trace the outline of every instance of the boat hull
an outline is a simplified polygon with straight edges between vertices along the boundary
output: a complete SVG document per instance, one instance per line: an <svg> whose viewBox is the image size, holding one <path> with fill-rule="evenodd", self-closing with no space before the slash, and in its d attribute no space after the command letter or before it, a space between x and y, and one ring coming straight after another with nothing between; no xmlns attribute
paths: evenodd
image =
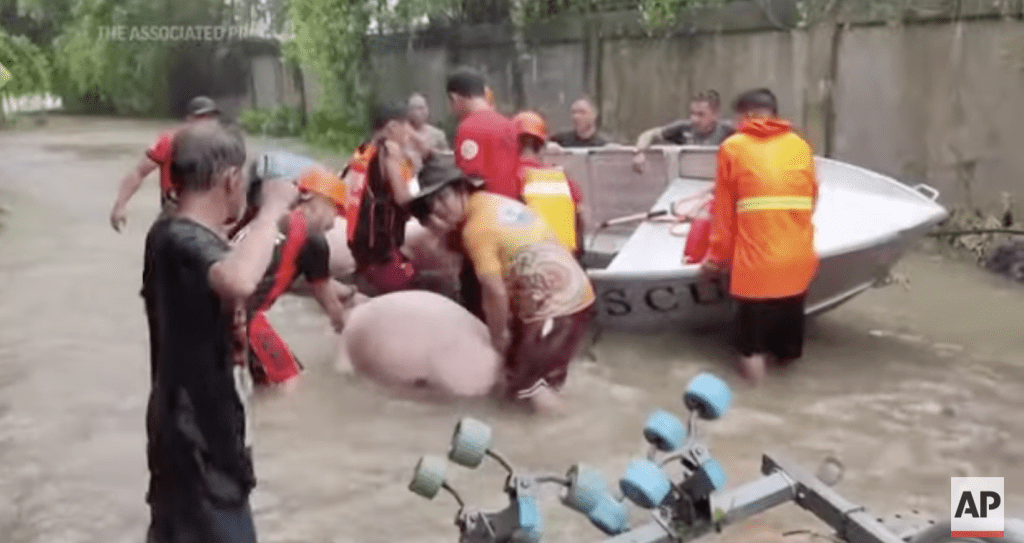
<svg viewBox="0 0 1024 543"><path fill-rule="evenodd" d="M836 308L873 287L885 284L895 264L920 241L926 232L946 217L946 211L936 203L937 193L926 186L910 187L890 178L847 164L818 157L817 162L820 182L829 189L829 198L835 201L838 191L854 191L897 205L893 214L907 214L871 234L866 223L859 235L836 235L835 228L823 235L819 249L820 263L818 271L807 292L807 315L818 315ZM597 322L604 328L640 331L679 328L698 328L726 323L731 319L733 304L728 292L727 276L718 286L697 280L698 266L654 264L654 271L643 269L642 258L634 260L636 250L626 259L635 261L641 269L629 269L630 265L608 266L616 257L616 248L591 254L586 264L597 295L595 309ZM696 187L701 179L711 182L714 175L714 148L676 148L665 151L671 157L664 161L667 173L680 175L676 180L666 180L667 189L654 208L665 207L667 202ZM681 259L684 241L680 238L674 245L651 231L657 228L648 225L637 229L631 236L651 236L649 242L640 244L644 251L667 251ZM592 195L608 192L599 170L589 166L585 171L577 165L577 177L584 177ZM816 215L817 227L828 226L841 212L833 204ZM866 215L859 222L868 223L879 218ZM571 168L573 160L562 158L562 163ZM856 217L851 230L861 228ZM576 155L575 161L591 157ZM851 201L850 208L859 205Z"/></svg>

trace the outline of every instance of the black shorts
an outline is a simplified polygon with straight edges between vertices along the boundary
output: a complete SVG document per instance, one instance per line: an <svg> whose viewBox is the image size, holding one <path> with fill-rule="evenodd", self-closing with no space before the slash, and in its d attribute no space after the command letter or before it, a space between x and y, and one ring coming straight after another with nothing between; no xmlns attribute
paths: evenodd
<svg viewBox="0 0 1024 543"><path fill-rule="evenodd" d="M177 500L152 500L150 505L151 513L151 521L147 535L146 543L257 543L254 523L250 506L247 501L240 505L214 505L211 501L204 499L188 502Z"/></svg>
<svg viewBox="0 0 1024 543"><path fill-rule="evenodd" d="M805 304L806 293L791 297L765 300L737 299L737 348L742 356L752 356L756 354L771 355L782 362L801 358L804 340Z"/></svg>

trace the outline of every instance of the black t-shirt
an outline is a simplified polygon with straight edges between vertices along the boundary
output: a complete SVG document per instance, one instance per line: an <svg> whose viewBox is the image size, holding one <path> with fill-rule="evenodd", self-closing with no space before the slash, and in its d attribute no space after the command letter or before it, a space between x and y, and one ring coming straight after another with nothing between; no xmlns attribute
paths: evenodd
<svg viewBox="0 0 1024 543"><path fill-rule="evenodd" d="M560 146L566 148L602 147L608 144L607 140L596 131L591 137L586 139L580 138L574 130L571 130L553 135L550 140L556 143Z"/></svg>
<svg viewBox="0 0 1024 543"><path fill-rule="evenodd" d="M720 144L735 132L733 125L727 122L719 121L710 133L703 135L697 133L691 122L687 119L663 127L661 131L661 136L663 140L678 145L701 145L716 146Z"/></svg>
<svg viewBox="0 0 1024 543"><path fill-rule="evenodd" d="M315 283L330 277L329 261L330 253L329 245L323 232L310 228L307 232L307 237L298 255L296 265L296 275L288 279L289 283L297 278L298 273L303 275L308 282ZM288 215L281 221L280 230L272 256L271 263L247 304L250 314L263 305L274 284L282 264L283 251L292 216Z"/></svg>
<svg viewBox="0 0 1024 543"><path fill-rule="evenodd" d="M208 273L213 264L225 256L229 249L227 242L211 230L189 219L172 217L158 220L151 228L146 240L142 293L145 300L150 331L152 388L147 414L148 453L151 476L150 497L156 492L168 493L168 488L188 488L198 477L209 498L229 502L243 501L255 483L250 452L246 443L246 413L239 378L244 372L233 363L233 338L234 308L227 308L209 284Z"/></svg>

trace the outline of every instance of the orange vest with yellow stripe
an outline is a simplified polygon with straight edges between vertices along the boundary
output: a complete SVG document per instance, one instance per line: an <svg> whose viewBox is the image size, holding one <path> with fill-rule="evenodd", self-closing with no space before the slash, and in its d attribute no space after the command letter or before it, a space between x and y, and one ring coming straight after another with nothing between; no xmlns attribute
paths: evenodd
<svg viewBox="0 0 1024 543"><path fill-rule="evenodd" d="M544 218L554 231L560 243L571 251L575 251L578 246L576 227L576 209L568 179L563 171L557 168L539 168L524 166L521 171L522 185L522 196L526 204Z"/></svg>

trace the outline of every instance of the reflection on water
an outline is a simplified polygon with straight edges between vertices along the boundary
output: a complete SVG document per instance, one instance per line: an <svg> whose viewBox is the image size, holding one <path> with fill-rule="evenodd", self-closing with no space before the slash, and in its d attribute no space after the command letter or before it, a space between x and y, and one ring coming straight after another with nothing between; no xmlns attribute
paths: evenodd
<svg viewBox="0 0 1024 543"><path fill-rule="evenodd" d="M606 333L594 350L598 360L576 363L567 388L571 412L563 418L543 420L501 411L483 402L452 405L421 404L389 398L359 379L336 372L337 340L311 301L286 296L270 315L309 370L292 394L261 394L254 407L259 488L253 499L262 542L454 542L454 503L443 496L428 503L405 489L418 455L445 453L455 420L468 413L495 425L496 447L525 468L562 472L573 462L586 461L615 479L631 457L644 451L639 428L654 407L682 411L680 395L687 381L699 371L715 371L737 386L735 408L723 419L702 427L732 484L758 476L761 450L779 450L813 470L824 456L833 455L847 467L838 491L880 513L917 508L946 512L950 475L1005 475L1009 507L1024 507L1024 450L1019 383L1024 382L1018 327L1011 318L1024 310L1020 293L967 267L914 254L901 269L915 280L909 293L896 288L872 292L813 323L805 359L757 390L745 390L731 372L727 330L702 330L640 337ZM18 200L0 237L0 524L0 542L139 542L146 524L143 415L148 377L145 320L138 292L144 230L156 213L157 191L152 179L130 205L129 232L114 235L105 220L118 180L136 160L134 156L91 156L48 148L71 140L78 146L135 145L140 153L161 128L150 123L94 122L93 133L78 125L19 135L0 134L0 178ZM492 464L474 472L452 467L450 481L473 505L503 507L502 472ZM726 541L778 541L783 530L824 527L791 507L723 534ZM598 540L600 534L578 515L550 501L547 541Z"/></svg>

